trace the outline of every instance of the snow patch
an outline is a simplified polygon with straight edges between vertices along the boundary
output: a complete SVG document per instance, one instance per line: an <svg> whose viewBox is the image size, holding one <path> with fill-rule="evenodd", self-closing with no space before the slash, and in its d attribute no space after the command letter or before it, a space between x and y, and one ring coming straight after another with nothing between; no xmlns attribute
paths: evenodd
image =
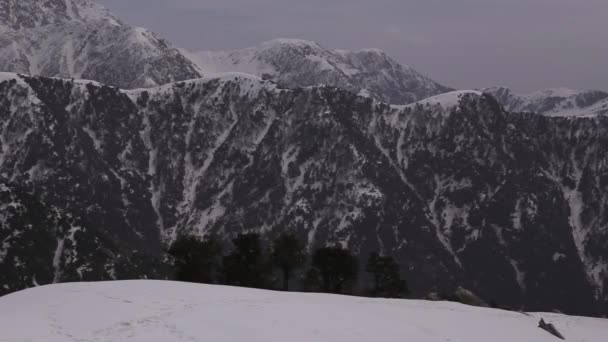
<svg viewBox="0 0 608 342"><path fill-rule="evenodd" d="M554 253L553 257L553 261L555 262L566 258L566 255L562 253L557 252L555 253Z"/></svg>
<svg viewBox="0 0 608 342"><path fill-rule="evenodd" d="M519 263L514 260L511 260L510 262L515 273L518 284L522 291L525 291L526 289L525 272L521 271L520 266L519 268Z"/></svg>
<svg viewBox="0 0 608 342"><path fill-rule="evenodd" d="M472 95L477 96L481 96L484 94L482 92L473 90L460 90L446 93L431 97L406 106L392 106L395 108L402 110L406 108L414 108L417 106L440 106L446 109L451 109L458 106L461 100L465 96Z"/></svg>

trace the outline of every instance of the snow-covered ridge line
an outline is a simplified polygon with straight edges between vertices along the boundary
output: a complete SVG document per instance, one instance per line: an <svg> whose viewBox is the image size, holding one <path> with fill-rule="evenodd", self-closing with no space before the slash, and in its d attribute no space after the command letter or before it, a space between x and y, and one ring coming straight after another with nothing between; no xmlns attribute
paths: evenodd
<svg viewBox="0 0 608 342"><path fill-rule="evenodd" d="M0 72L0 82L3 82L13 80L19 80L21 79L20 75L16 73L6 72Z"/></svg>
<svg viewBox="0 0 608 342"><path fill-rule="evenodd" d="M138 88L130 90L124 90L130 92L135 92L148 91L156 89L164 89L173 87L176 84L183 84L204 83L212 81L228 82L233 81L241 81L256 82L268 84L272 84L272 82L266 81L259 77L255 75L242 72L221 72L217 73L206 73L203 77L182 81L178 81L155 87L151 88Z"/></svg>
<svg viewBox="0 0 608 342"><path fill-rule="evenodd" d="M458 105L463 97L470 95L476 96L478 97L483 95L483 93L479 91L473 90L458 90L430 97L414 103L409 105L401 106L392 106L398 109L412 108L420 105L425 106L429 105L433 106L438 105L446 109L450 109Z"/></svg>
<svg viewBox="0 0 608 342"><path fill-rule="evenodd" d="M42 77L61 81L70 82L81 86L92 85L96 87L108 86L116 89L134 99L144 91L152 93L171 91L176 85L204 84L217 81L221 83L236 82L241 84L241 95L251 98L257 95L263 89L271 91L289 91L289 89L281 87L272 81L266 80L256 75L244 72L225 72L207 73L203 77L169 83L148 88L122 89L93 80L56 77ZM429 97L407 105L390 105L394 110L399 111L418 106L427 106L443 108L447 112L458 106L463 97L470 96L478 97L487 94L497 97L497 95L487 91L469 90L457 90ZM579 112L574 110L555 113L543 113L547 116L586 119L593 119L599 115L591 110L583 111L582 108ZM40 76L8 72L0 72L0 82L8 81L14 79L20 82L24 82L23 78ZM320 84L300 88L310 90L327 87L334 88L340 88L332 85ZM608 112L608 98L589 108L605 108ZM363 91L356 95L369 98L376 104L383 103ZM514 112L518 111L506 106L507 111Z"/></svg>
<svg viewBox="0 0 608 342"><path fill-rule="evenodd" d="M281 87L275 83L264 79L256 75L244 72L228 72L207 73L203 77L191 79L183 81L177 81L149 88L121 89L92 80L56 77L42 77L62 81L70 82L81 86L92 85L98 87L108 86L116 89L134 99L144 91L152 93L163 92L169 91L178 85L204 84L210 82L218 82L223 83L234 82L241 83L241 96L254 97L263 89L271 91L278 91L276 90L288 91L288 89ZM480 97L485 94L488 94L496 97L496 95L489 92L474 90L457 90L429 97L408 105L390 105L394 110L399 111L418 106L427 106L443 108L447 112L458 106L463 97L468 96ZM8 81L14 79L20 82L24 82L23 78L39 76L8 72L0 72L0 82ZM584 119L593 119L599 115L589 112L581 113L575 112L569 113L563 112L558 115L552 115L549 113L545 113L546 116L557 116ZM312 90L326 87L337 88L331 85L320 84L304 87L302 89ZM363 92L359 92L358 96L371 98L375 104L383 103L372 96ZM601 101L600 104L608 103L608 99ZM512 111L509 107L505 107L507 111Z"/></svg>
<svg viewBox="0 0 608 342"><path fill-rule="evenodd" d="M218 81L221 83L232 82L236 82L247 83L251 86L255 84L268 89L277 89L278 87L272 82L264 80L257 76L245 73L237 72L231 72L207 74L203 77L182 81L178 81L150 88L122 89L95 81L91 80L55 77L46 77L8 72L0 72L0 82L3 82L12 80L23 81L24 78L45 78L60 81L71 82L78 85L92 85L98 87L103 87L105 86L117 89L126 94L138 94L144 91L153 92L170 90L177 85L184 84L201 84ZM254 88L258 89L259 87Z"/></svg>
<svg viewBox="0 0 608 342"><path fill-rule="evenodd" d="M93 80L68 78L54 77L44 77L33 75L28 75L19 73L5 72L0 72L0 83L7 81L15 80L19 82L24 82L24 78L38 78L38 77L56 80L59 81L71 82L77 85L91 85L97 87L101 87L106 86L116 88L112 86L103 84L99 82Z"/></svg>
<svg viewBox="0 0 608 342"><path fill-rule="evenodd" d="M256 75L276 82L290 88L304 87L325 84L347 89L356 93L363 92L380 101L396 104L408 104L452 89L437 83L413 69L392 59L384 52L378 49L364 49L357 51L352 51L326 48L315 42L298 39L288 39L282 38L260 43L256 46L230 51L203 51L195 52L182 49L181 53L191 60L203 73L216 72L237 71Z"/></svg>
<svg viewBox="0 0 608 342"><path fill-rule="evenodd" d="M558 88L543 90L527 94L520 94L505 87L495 87L482 90L493 96L510 112L532 112L547 116L576 117L592 117L608 115L608 92L596 90L575 90L567 88Z"/></svg>
<svg viewBox="0 0 608 342"><path fill-rule="evenodd" d="M376 340L385 342L410 341L422 342L457 341L484 342L490 339L495 342L532 341L541 342L555 342L555 337L536 326L541 318L555 325L569 342L603 342L608 332L608 320L543 313L529 314L468 306L449 302L432 302L416 300L395 300L363 298L320 294L275 292L242 288L159 281L117 281L101 283L77 283L47 286L26 290L0 298L0 330L7 341L64 342L67 336L74 340L154 342L199 340L237 342L245 340L276 342L340 341L365 342Z"/></svg>

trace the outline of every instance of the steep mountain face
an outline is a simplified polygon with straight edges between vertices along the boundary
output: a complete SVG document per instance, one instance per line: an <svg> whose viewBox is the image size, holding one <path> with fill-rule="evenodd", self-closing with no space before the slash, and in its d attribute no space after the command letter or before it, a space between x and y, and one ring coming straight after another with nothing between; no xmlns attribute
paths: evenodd
<svg viewBox="0 0 608 342"><path fill-rule="evenodd" d="M13 74L3 74L4 81L0 84L0 121L2 125L0 163L0 207L2 207L0 237L1 274L2 292L12 291L37 284L61 281L111 279L156 274L155 260L161 252L160 235L154 224L154 211L150 204L148 186L134 166L146 162L135 157L124 164L118 154L127 146L135 146L139 141L131 141L139 132L136 124L129 122L129 116L137 112L133 104L126 96L112 88L97 85L31 78L26 81ZM95 134L106 141L101 145Z"/></svg>
<svg viewBox="0 0 608 342"><path fill-rule="evenodd" d="M126 25L104 8L88 0L47 0L43 1L23 0L0 0L0 70L35 75L96 80L115 87L128 88L150 87L175 81L201 77L198 69L176 49L164 40L147 30Z"/></svg>
<svg viewBox="0 0 608 342"><path fill-rule="evenodd" d="M238 71L251 74L274 81L288 88L329 85L372 96L376 100L396 104L408 104L431 96L450 91L452 89L439 84L409 67L400 64L389 57L383 51L372 49L358 51L334 50L326 49L313 42L294 39L276 39L248 49L225 52L190 52L182 50L202 70L209 73Z"/></svg>
<svg viewBox="0 0 608 342"><path fill-rule="evenodd" d="M485 89L484 92L493 95L508 111L515 112L531 112L549 116L608 116L608 92L592 90L581 91L563 88L545 90L526 95L517 94L508 88L499 87Z"/></svg>
<svg viewBox="0 0 608 342"><path fill-rule="evenodd" d="M225 238L242 231L260 231L268 238L289 229L313 246L342 243L365 257L371 251L381 251L398 258L414 291L420 294L430 290L447 291L461 285L501 304L537 310L558 309L575 313L597 314L606 303L608 284L608 150L608 118L558 118L505 112L492 97L476 92L449 93L407 106L390 106L330 86L290 90L242 73L183 82L146 90L122 91L95 83L4 74L0 86L0 101L2 155L0 159L2 222L0 233L0 274L6 275L4 293L36 283L71 280L158 276L157 260L162 258L161 245L181 234L219 234Z"/></svg>

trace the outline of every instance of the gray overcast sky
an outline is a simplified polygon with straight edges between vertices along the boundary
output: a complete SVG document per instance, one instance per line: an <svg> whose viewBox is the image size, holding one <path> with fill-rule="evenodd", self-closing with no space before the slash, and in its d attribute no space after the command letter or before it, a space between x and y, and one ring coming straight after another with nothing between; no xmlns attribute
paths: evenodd
<svg viewBox="0 0 608 342"><path fill-rule="evenodd" d="M511 86L522 93L552 87L608 90L608 0L98 0L129 24L145 27L167 38L178 46L198 50L221 50L248 47L273 38L300 38L315 41L328 48L358 49L372 47L383 49L400 62L414 67L438 81L455 88L478 88L497 85Z"/></svg>

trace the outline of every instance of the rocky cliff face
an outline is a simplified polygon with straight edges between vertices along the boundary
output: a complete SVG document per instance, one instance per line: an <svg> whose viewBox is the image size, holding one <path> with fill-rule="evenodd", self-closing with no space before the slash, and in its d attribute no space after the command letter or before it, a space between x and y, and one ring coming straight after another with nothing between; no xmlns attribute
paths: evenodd
<svg viewBox="0 0 608 342"><path fill-rule="evenodd" d="M363 255L376 250L393 255L401 262L414 291L449 290L461 285L499 303L536 310L558 309L579 313L598 313L607 298L608 212L608 121L604 118L560 118L506 113L492 97L475 92L452 93L407 106L390 106L331 87L287 90L249 75L235 74L177 83L147 90L123 91L96 83L3 74L0 86L0 103L2 156L0 160L2 219L0 233L0 274L7 274L5 292L39 283L83 279L105 279L157 275L162 243L168 243L178 235L219 233L226 238L243 231L259 231L268 237L292 229L311 246L340 243Z"/></svg>
<svg viewBox="0 0 608 342"><path fill-rule="evenodd" d="M155 274L157 268L151 264L145 270L137 266L153 262L160 254L161 246L152 208L149 202L148 183L135 173L136 169L122 162L118 150L135 143L130 141L138 134L137 125L129 121L129 116L137 112L133 104L125 95L115 89L99 85L33 78L23 79L13 74L0 84L0 120L2 124L0 164L3 209L0 236L3 292L16 290L28 286L58 281L110 279ZM129 163L136 165L146 161L133 159Z"/></svg>
<svg viewBox="0 0 608 342"><path fill-rule="evenodd" d="M56 77L88 79L123 88L149 87L176 81L201 77L198 69L176 49L164 40L147 30L126 25L104 8L88 0L48 0L42 1L0 0L0 71Z"/></svg>

